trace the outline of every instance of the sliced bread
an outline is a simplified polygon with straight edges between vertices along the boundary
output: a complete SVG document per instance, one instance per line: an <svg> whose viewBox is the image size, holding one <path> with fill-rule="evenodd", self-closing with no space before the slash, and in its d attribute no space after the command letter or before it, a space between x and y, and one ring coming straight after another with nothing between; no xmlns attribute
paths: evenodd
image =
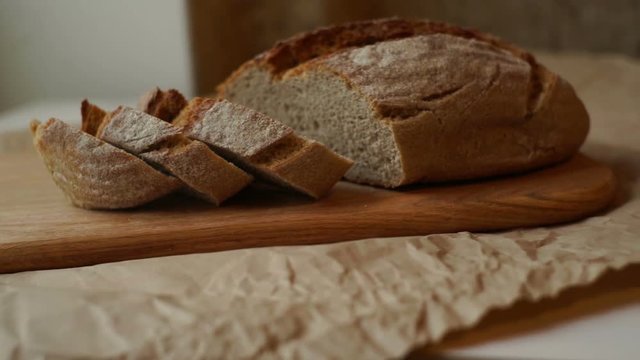
<svg viewBox="0 0 640 360"><path fill-rule="evenodd" d="M140 206L174 191L181 187L181 182L156 170L140 159L93 136L54 118L43 124L34 120L31 124L34 144L57 185L75 206L91 209L118 209Z"/></svg>
<svg viewBox="0 0 640 360"><path fill-rule="evenodd" d="M148 114L168 122L171 122L187 104L187 101L183 95L178 91L174 89L170 89L165 91L156 87L156 88L148 92L141 97L138 104L138 109Z"/></svg>
<svg viewBox="0 0 640 360"><path fill-rule="evenodd" d="M217 205L234 195L248 185L253 180L252 176L217 155L206 145L198 141L193 141L181 135L180 129L167 122L138 110L127 107L120 107L102 118L96 130L96 137L116 146L143 159L156 167L173 175L182 181L197 195ZM93 109L98 107L85 101L82 108ZM83 124L97 122L89 116L83 119ZM105 111L94 110L85 112L89 114L101 114Z"/></svg>
<svg viewBox="0 0 640 360"><path fill-rule="evenodd" d="M588 114L570 84L538 63L532 55L492 36L441 23L395 19L386 19L334 26L299 35L278 44L244 64L220 86L218 95L271 116L290 126L302 135L322 142L338 153L355 160L355 165L345 174L348 180L387 187L394 187L419 182L458 180L520 172L559 162L573 155L585 139L589 126Z"/></svg>
<svg viewBox="0 0 640 360"><path fill-rule="evenodd" d="M271 182L294 190L315 198L324 196L352 165L351 161L335 153L320 143L297 135L293 129L263 114L243 106L219 99L194 98L174 121L174 125L182 127L184 134L193 139L199 140L213 147L215 151L249 172Z"/></svg>

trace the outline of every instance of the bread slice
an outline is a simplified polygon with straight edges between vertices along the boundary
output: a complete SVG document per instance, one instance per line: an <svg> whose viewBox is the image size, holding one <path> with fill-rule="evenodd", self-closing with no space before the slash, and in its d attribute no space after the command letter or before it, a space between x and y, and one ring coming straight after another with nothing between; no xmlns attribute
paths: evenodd
<svg viewBox="0 0 640 360"><path fill-rule="evenodd" d="M174 119L187 104L187 101L181 93L175 89L171 89L164 91L156 87L156 88L148 92L141 97L138 104L138 109L148 114L165 121L170 122Z"/></svg>
<svg viewBox="0 0 640 360"><path fill-rule="evenodd" d="M174 125L182 127L185 135L209 144L220 154L250 172L273 183L298 191L314 198L319 198L326 194L351 166L351 161L337 154L318 142L299 136L289 127L263 114L248 108L219 99L194 98L174 121Z"/></svg>
<svg viewBox="0 0 640 360"><path fill-rule="evenodd" d="M585 139L589 126L589 118L584 106L568 83L536 62L532 55L489 35L441 23L386 19L334 26L299 35L280 43L243 65L220 86L218 95L271 116L290 126L302 135L322 142L338 153L355 160L355 165L345 174L348 180L387 187L394 187L419 182L467 179L520 172L559 162L573 155Z"/></svg>
<svg viewBox="0 0 640 360"><path fill-rule="evenodd" d="M181 182L156 170L138 158L73 127L59 120L52 118L43 124L34 120L31 124L34 144L57 185L75 206L91 209L117 209L134 207L142 205L172 192L181 187Z"/></svg>
<svg viewBox="0 0 640 360"><path fill-rule="evenodd" d="M174 175L199 196L213 203L218 205L244 188L253 180L252 176L215 154L208 146L198 141L193 141L181 135L180 129L167 122L138 110L126 107L120 107L102 118L96 132L96 136L101 139L141 158L160 169ZM82 107L87 109L98 108L85 100ZM92 123L97 121L91 117L85 117L83 123ZM95 110L85 112L89 114L100 114L100 111Z"/></svg>
<svg viewBox="0 0 640 360"><path fill-rule="evenodd" d="M81 102L81 114L82 118L81 125L81 130L91 135L95 136L100 125L107 114L104 110L90 103L86 99Z"/></svg>

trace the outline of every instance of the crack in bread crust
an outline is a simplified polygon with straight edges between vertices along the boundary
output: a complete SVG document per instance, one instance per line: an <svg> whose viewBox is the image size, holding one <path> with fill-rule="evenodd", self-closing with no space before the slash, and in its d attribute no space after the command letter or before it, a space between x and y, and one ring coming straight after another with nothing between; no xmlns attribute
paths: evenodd
<svg viewBox="0 0 640 360"><path fill-rule="evenodd" d="M447 34L468 39L473 39L488 43L499 49L506 50L523 59L531 55L493 36L476 31L438 22L405 20L396 18L357 22L322 28L317 30L299 35L278 43L270 50L260 55L256 59L258 63L268 65L273 74L279 74L313 59L324 56L349 48L371 45L380 42L422 35ZM531 57L531 61L536 61Z"/></svg>

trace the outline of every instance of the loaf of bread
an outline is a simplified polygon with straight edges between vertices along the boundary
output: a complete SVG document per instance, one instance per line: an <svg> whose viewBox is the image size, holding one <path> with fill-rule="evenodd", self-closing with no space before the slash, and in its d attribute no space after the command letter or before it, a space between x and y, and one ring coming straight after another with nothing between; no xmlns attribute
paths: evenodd
<svg viewBox="0 0 640 360"><path fill-rule="evenodd" d="M538 63L532 55L492 36L440 23L386 19L335 26L296 36L280 43L241 66L219 88L219 95L280 120L304 136L317 140L342 155L354 160L355 164L346 174L347 180L387 187L394 187L413 183L468 179L522 172L562 161L574 154L585 139L589 126L588 114L570 84Z"/></svg>
<svg viewBox="0 0 640 360"><path fill-rule="evenodd" d="M324 196L352 165L351 161L336 154L320 143L297 135L291 128L263 114L248 108L219 99L194 98L172 123L182 128L185 135L193 139L201 141L211 146L218 153L247 171L269 182L289 188L315 198Z"/></svg>
<svg viewBox="0 0 640 360"><path fill-rule="evenodd" d="M193 193L206 200L218 205L244 188L252 181L253 177L217 155L206 145L198 141L193 141L183 136L178 128L165 121L138 110L122 106L97 121L90 114L104 114L105 112L84 100L82 109L92 109L85 112L88 116L83 118L83 127L96 129L96 137L139 157L158 168L169 173L182 181ZM156 106L154 109L166 114L164 106ZM101 123L96 128L95 122Z"/></svg>
<svg viewBox="0 0 640 360"><path fill-rule="evenodd" d="M31 127L35 147L52 176L53 180L75 206L91 209L119 209L140 206L181 188L181 182L156 170L143 161L128 153L96 138L57 119L51 119L44 124L32 120Z"/></svg>
<svg viewBox="0 0 640 360"><path fill-rule="evenodd" d="M352 181L391 188L414 183L469 179L522 172L563 161L574 154L583 143L589 128L589 116L570 84L537 62L532 55L489 35L435 22L386 19L334 26L299 35L280 43L241 66L218 88L219 99L196 98L188 102L178 91L154 89L141 99L138 110L122 107L110 114L86 102L82 105L82 132L56 120L33 124L34 142L55 180L75 205L90 208L120 208L140 205L185 186L218 205L252 181L247 173L316 198L323 196L343 176Z"/></svg>

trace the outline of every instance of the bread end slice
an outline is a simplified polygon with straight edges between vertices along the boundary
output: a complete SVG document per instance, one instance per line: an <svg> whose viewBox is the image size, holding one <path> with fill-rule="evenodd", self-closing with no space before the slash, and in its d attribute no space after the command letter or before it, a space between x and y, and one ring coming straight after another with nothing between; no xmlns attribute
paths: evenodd
<svg viewBox="0 0 640 360"><path fill-rule="evenodd" d="M175 89L171 89L164 91L157 87L156 88L148 92L141 97L138 104L138 109L148 114L167 122L171 122L187 104L187 101L181 93Z"/></svg>
<svg viewBox="0 0 640 360"><path fill-rule="evenodd" d="M33 121L30 126L33 134L34 145L52 176L53 180L75 206L90 209L119 209L139 206L159 198L176 190L182 186L181 182L154 169L143 161L123 151L69 125L59 120L53 118L44 123Z"/></svg>
<svg viewBox="0 0 640 360"><path fill-rule="evenodd" d="M107 114L107 112L95 105L90 103L87 99L84 99L81 104L81 111L82 121L81 130L86 133L95 136L100 126Z"/></svg>

